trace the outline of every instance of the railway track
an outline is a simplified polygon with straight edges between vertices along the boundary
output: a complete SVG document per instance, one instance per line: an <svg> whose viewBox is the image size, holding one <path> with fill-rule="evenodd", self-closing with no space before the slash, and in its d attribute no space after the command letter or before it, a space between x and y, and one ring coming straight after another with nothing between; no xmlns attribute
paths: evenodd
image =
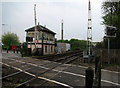
<svg viewBox="0 0 120 88"><path fill-rule="evenodd" d="M4 58L2 63L1 61L0 65L1 64L3 64L3 73L7 73L2 75L4 76L0 79L1 80L2 78L3 82L3 88L8 88L9 85L14 85L10 88L25 88L31 86L34 88L33 86L38 86L38 87L42 86L46 86L46 85L50 86L50 85L54 86L63 87L73 88L75 85L80 86L84 85L85 74L84 74L86 67L79 68L75 66L75 67L72 65L68 65L66 64L73 63L74 63L74 61L78 60L79 56L80 58L82 54L78 53L75 53L77 54L67 56L63 59L64 58L55 59L57 60L53 62L49 61L47 63L40 65L32 63L33 60L36 60L31 58L31 62L27 61L25 63L24 59L20 58L20 59L15 58L14 56L13 60L11 56L11 58ZM119 86L120 86L120 84L117 83L117 79L116 81L103 80L101 81L112 85ZM61 70L58 68L67 67L67 69L63 69ZM43 61L38 59L36 62ZM27 57L26 61L28 59ZM63 80L63 81L60 80L64 79ZM72 69L71 71L69 70ZM80 74L79 72L80 70ZM72 79L72 83L71 81ZM9 62L6 62L7 61ZM60 75L61 74L63 75ZM59 78L56 78L57 77ZM79 80L81 81L78 81ZM74 84L75 83L77 84Z"/></svg>
<svg viewBox="0 0 120 88"><path fill-rule="evenodd" d="M53 62L54 58L56 60L58 58L63 58L77 53L81 52L83 51L77 50L79 51L75 51L67 52L63 54L59 54L51 55L47 55L38 57L34 57L34 56L31 58L41 59L48 60L52 60Z"/></svg>
<svg viewBox="0 0 120 88"><path fill-rule="evenodd" d="M82 56L82 53L79 53L75 54L71 56L69 56L65 58L59 59L54 62L57 62L67 64L72 62Z"/></svg>
<svg viewBox="0 0 120 88"><path fill-rule="evenodd" d="M41 75L53 70L54 69L59 66L63 64L66 64L76 59L79 59L77 58L81 56L79 56L80 54L81 53L77 53L69 56L64 57L66 58L62 58L60 59L54 60L54 62L58 62L60 63L56 65L51 68L45 69L47 70L43 72L38 75L35 75L28 72L27 70L33 69L36 67L29 68L22 70L13 66L7 65L10 66L10 67L15 69L20 71L14 73L13 74L2 77L2 81L3 80L9 77L19 75L17 74L24 73L30 75L32 75L34 77L16 86L15 88L21 88L19 87L23 86L28 83L40 77ZM50 62L45 64L44 64L39 67L41 67L46 65L50 65L52 63ZM17 61L23 63L25 63L17 60L16 60ZM27 63L27 64L31 65L28 63ZM4 62L3 64L5 65ZM69 85L68 87L70 87ZM43 84L44 84L44 83L43 82ZM41 83L41 85L42 85L42 84Z"/></svg>

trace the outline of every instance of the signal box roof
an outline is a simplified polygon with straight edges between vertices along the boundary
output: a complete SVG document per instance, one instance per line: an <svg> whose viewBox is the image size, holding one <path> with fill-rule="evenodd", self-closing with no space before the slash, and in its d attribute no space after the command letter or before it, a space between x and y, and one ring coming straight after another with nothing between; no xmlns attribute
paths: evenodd
<svg viewBox="0 0 120 88"><path fill-rule="evenodd" d="M37 25L36 29L37 27L37 31L42 31L50 33L55 35L56 33L45 27L41 25ZM35 26L28 29L24 30L27 32L31 31L35 31L35 27Z"/></svg>

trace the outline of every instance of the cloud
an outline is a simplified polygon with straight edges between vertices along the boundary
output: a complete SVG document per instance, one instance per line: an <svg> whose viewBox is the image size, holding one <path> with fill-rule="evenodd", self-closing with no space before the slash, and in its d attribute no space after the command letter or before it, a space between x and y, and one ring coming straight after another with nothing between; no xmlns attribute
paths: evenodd
<svg viewBox="0 0 120 88"><path fill-rule="evenodd" d="M78 1L74 1L54 2L37 2L37 21L41 22L39 23L46 26L58 34L55 36L59 39L60 39L61 33L61 20L64 19L64 38L67 39L75 38L82 39L86 39L87 29L87 15L88 17L87 8L88 8L87 3L88 5L87 0L82 0ZM34 6L34 2L25 3L25 2L18 3L14 2L14 3L5 2L2 6L3 12L2 10L3 18L3 23L11 24L12 28L12 32L17 33L20 38L21 41L25 41L25 32L24 30L32 26L34 26L34 9L33 11ZM101 18L101 7L100 9L101 3L99 3L95 0L95 2L92 1L92 8L93 32L93 37L94 41L100 41L102 36L104 35L103 32L101 24L100 26ZM101 0L98 0L99 1Z"/></svg>

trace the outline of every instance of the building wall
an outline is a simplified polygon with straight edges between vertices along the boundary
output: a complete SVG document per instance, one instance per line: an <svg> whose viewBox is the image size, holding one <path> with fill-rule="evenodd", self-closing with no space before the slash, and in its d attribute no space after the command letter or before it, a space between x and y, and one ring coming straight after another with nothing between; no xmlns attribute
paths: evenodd
<svg viewBox="0 0 120 88"><path fill-rule="evenodd" d="M54 53L55 46L53 45L44 45L44 55L50 54L54 54L55 52ZM52 46L52 50L51 48Z"/></svg>
<svg viewBox="0 0 120 88"><path fill-rule="evenodd" d="M68 43L57 43L57 51L58 53L65 52L69 50L70 50L70 44Z"/></svg>
<svg viewBox="0 0 120 88"><path fill-rule="evenodd" d="M46 42L49 43L54 43L55 39L55 36L52 34L45 32L43 32L44 34L43 33L44 39L45 44ZM37 39L39 43L42 42L42 31L38 31L36 32L37 34ZM29 31L29 33L28 31L26 35L29 37L33 37L33 42L35 42L34 38L35 36L34 35L34 31Z"/></svg>
<svg viewBox="0 0 120 88"><path fill-rule="evenodd" d="M35 47L36 46L32 44L28 44L28 48L32 48L32 52L33 50ZM41 44L37 44L36 47L38 48L42 48L42 45Z"/></svg>
<svg viewBox="0 0 120 88"><path fill-rule="evenodd" d="M44 46L44 48L43 52L44 50L44 55L50 54L54 54L55 52L54 53L55 49L54 51L55 47L55 44L54 46L55 42L55 36L52 34L45 32L44 33L44 41L43 39ZM42 43L42 33L43 32L39 31L37 33L38 36L37 37L38 41L37 39L36 42L37 45L35 46L38 48L42 48L42 44L37 44L37 43ZM28 43L28 48L32 48L32 52L33 51L35 47L34 43L35 45L35 41L33 38L33 42L28 42L29 44ZM35 38L34 37L34 31L29 31L28 33L27 31L27 36Z"/></svg>

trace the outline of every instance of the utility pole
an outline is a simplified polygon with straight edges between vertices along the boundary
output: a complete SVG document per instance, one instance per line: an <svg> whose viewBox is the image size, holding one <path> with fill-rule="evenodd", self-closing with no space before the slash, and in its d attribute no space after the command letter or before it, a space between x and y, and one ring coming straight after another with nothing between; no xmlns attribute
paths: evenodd
<svg viewBox="0 0 120 88"><path fill-rule="evenodd" d="M42 30L42 57L44 54L44 44L43 46L44 40L44 35Z"/></svg>
<svg viewBox="0 0 120 88"><path fill-rule="evenodd" d="M110 37L108 35L108 64L110 64ZM110 20L111 22L110 23L112 27L112 6L110 10L111 10L111 16Z"/></svg>
<svg viewBox="0 0 120 88"><path fill-rule="evenodd" d="M35 30L34 34L35 38L35 51L36 49L36 40L37 36L36 33L37 29L37 25L36 12L36 4L34 4L34 13L35 25Z"/></svg>
<svg viewBox="0 0 120 88"><path fill-rule="evenodd" d="M89 0L88 7L88 22L87 35L87 43L88 53L90 57L91 52L92 40L92 26L91 13L91 5L90 0Z"/></svg>
<svg viewBox="0 0 120 88"><path fill-rule="evenodd" d="M108 37L108 64L110 64L110 37Z"/></svg>
<svg viewBox="0 0 120 88"><path fill-rule="evenodd" d="M91 54L92 40L92 25L91 12L91 5L90 0L89 0L88 5L88 22L87 35L87 48L88 52L87 50L88 54L87 53L88 56L88 63L90 63L91 58ZM93 88L94 76L94 71L92 67L90 67L90 64L87 70L86 68L85 77L86 75L85 80L85 88Z"/></svg>
<svg viewBox="0 0 120 88"><path fill-rule="evenodd" d="M61 40L63 40L63 20L62 18L61 27Z"/></svg>

